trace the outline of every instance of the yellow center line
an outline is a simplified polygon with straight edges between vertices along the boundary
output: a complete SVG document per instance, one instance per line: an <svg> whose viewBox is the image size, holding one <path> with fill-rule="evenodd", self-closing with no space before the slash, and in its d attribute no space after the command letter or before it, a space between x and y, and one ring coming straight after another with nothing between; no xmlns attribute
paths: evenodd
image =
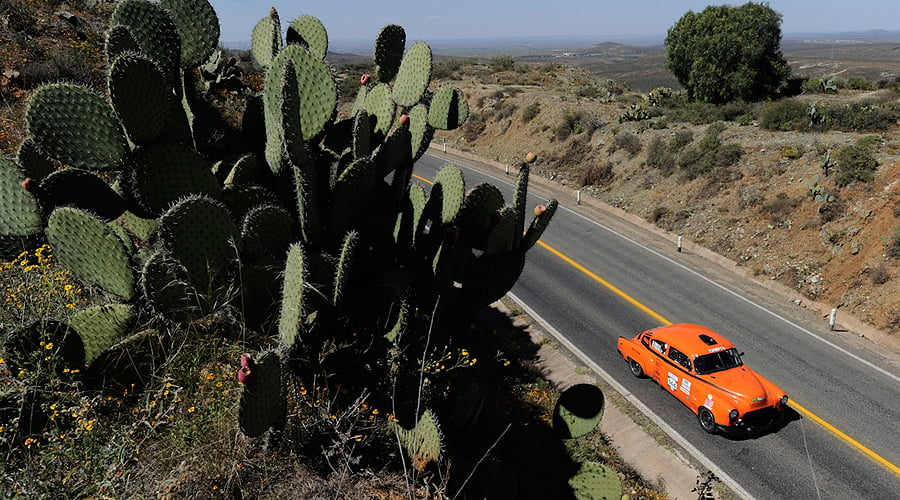
<svg viewBox="0 0 900 500"><path fill-rule="evenodd" d="M660 315L605 280L601 278L583 266L574 261L554 248L539 240L538 244L591 278L598 282L636 307L654 318L663 324L668 325L673 324Z"/></svg>
<svg viewBox="0 0 900 500"><path fill-rule="evenodd" d="M819 424L839 438L845 441L877 462L883 465L896 474L900 476L900 468L849 436L790 398L789 405ZM599 283L665 325L672 324L663 317L627 294L554 248L539 240L538 244Z"/></svg>
<svg viewBox="0 0 900 500"><path fill-rule="evenodd" d="M896 474L900 476L900 467L892 463L833 426L795 401L790 399L788 405L810 418L838 437L844 440L877 462L883 465Z"/></svg>

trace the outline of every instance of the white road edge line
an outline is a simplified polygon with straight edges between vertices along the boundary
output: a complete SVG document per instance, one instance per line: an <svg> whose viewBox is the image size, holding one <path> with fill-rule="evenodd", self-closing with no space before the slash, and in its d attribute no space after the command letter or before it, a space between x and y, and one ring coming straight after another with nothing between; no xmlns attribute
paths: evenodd
<svg viewBox="0 0 900 500"><path fill-rule="evenodd" d="M620 233L605 225L560 204L560 208L637 246L717 287L802 332L833 348L839 352L888 377L900 383L900 377L849 351L837 345L809 330L747 298L675 260L648 247ZM477 170L481 174L509 186L514 186L511 182Z"/></svg>
<svg viewBox="0 0 900 500"><path fill-rule="evenodd" d="M533 318L559 342L602 378L626 399L658 426L672 439L689 453L736 494L742 498L751 500L755 498L699 450L654 412L572 343L535 311L511 292L506 295L512 299Z"/></svg>

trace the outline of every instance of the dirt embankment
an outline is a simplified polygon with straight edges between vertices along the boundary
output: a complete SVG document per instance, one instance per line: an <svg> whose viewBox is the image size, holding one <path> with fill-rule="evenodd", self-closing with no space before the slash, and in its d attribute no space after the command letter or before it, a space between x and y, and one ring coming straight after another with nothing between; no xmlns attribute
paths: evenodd
<svg viewBox="0 0 900 500"><path fill-rule="evenodd" d="M472 114L465 129L436 135L435 142L503 163L516 163L530 150L540 157L532 173L547 177L645 219L743 265L755 275L777 281L797 291L797 300L814 300L831 306L893 336L900 335L900 259L891 256L900 228L900 127L876 133L826 132L779 132L762 129L755 121L720 122L718 136L723 144L737 144L742 155L725 176L688 178L678 165L669 171L646 164L654 137L668 143L677 136L692 138L688 146L701 142L710 126L678 122L659 116L647 120L619 122L618 117L643 95L623 93L612 102L577 96L558 82L591 78L572 69L561 69L555 86L524 86L454 81L466 93ZM836 187L833 174L825 176L822 167L824 155L845 148L865 136L875 136L872 147L879 164L873 180ZM862 93L842 90L837 96L819 94L809 97L835 106L858 98L900 99L889 90ZM815 178L835 199L824 204L814 200L808 193ZM593 185L582 185L590 172Z"/></svg>

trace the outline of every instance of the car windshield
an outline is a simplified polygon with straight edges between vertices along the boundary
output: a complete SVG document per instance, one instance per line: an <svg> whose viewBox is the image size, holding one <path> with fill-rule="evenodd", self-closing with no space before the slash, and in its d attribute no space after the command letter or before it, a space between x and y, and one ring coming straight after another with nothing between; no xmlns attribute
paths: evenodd
<svg viewBox="0 0 900 500"><path fill-rule="evenodd" d="M720 351L704 355L699 356L694 359L694 368L698 374L707 374L741 366L742 362L739 354L734 347L729 349Z"/></svg>

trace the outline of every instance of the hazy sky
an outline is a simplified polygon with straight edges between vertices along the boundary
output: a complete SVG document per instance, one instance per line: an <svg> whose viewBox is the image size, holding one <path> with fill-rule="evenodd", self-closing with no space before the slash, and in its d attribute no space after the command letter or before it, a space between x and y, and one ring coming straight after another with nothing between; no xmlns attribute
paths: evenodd
<svg viewBox="0 0 900 500"><path fill-rule="evenodd" d="M280 16L283 27L299 15L311 15L320 19L328 31L330 40L373 40L383 25L398 24L406 30L408 41L532 36L595 35L606 40L617 35L663 35L688 10L699 12L709 5L739 5L746 2L678 0L520 0L516 1L474 0L390 0L386 1L344 0L293 1L281 0L210 0L220 18L223 42L249 40L252 28L274 5ZM900 30L900 2L896 0L771 0L768 5L783 15L782 33L859 31L873 29Z"/></svg>

